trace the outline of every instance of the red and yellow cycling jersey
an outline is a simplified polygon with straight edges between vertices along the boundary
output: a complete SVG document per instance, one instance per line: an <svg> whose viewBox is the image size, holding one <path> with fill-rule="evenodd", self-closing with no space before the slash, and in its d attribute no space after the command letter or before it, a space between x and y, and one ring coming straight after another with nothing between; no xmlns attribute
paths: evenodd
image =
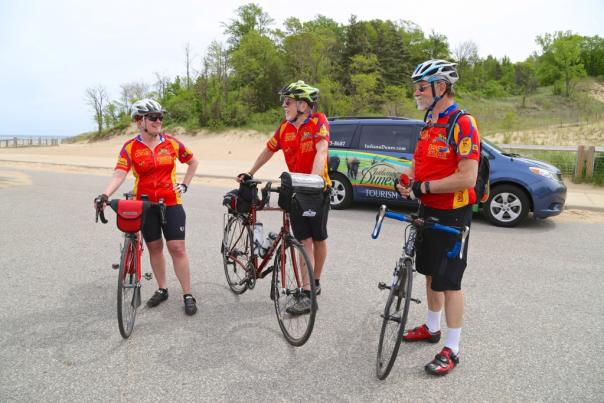
<svg viewBox="0 0 604 403"><path fill-rule="evenodd" d="M455 104L440 114L437 123L440 127L429 125L422 130L414 155L415 165L415 179L421 181L438 180L449 176L458 171L458 163L463 159L469 158L479 161L480 157L480 136L475 119L470 115L464 115L459 118L454 128L452 143L456 144L447 147L447 127L449 116L458 110ZM452 193L428 194L421 196L421 202L428 207L445 210L455 209L476 203L476 196L473 187Z"/></svg>
<svg viewBox="0 0 604 403"><path fill-rule="evenodd" d="M316 145L319 141L325 140L329 143L329 124L324 114L320 113L312 113L306 120L297 130L293 124L286 120L284 120L267 143L267 148L271 151L275 152L282 148L286 163L290 172L308 174L312 173L314 161L317 152ZM327 185L331 187L331 182L328 173L327 157L322 175Z"/></svg>
<svg viewBox="0 0 604 403"><path fill-rule="evenodd" d="M153 151L144 143L139 135L127 141L121 149L115 168L128 172L131 168L135 177L135 182L133 191L138 199L143 195L148 195L149 201L158 202L161 197L167 206L181 204L181 196L172 189L176 181L176 167L175 160L177 159L182 163L187 163L193 156L192 152L180 142L168 134L160 134L160 142Z"/></svg>

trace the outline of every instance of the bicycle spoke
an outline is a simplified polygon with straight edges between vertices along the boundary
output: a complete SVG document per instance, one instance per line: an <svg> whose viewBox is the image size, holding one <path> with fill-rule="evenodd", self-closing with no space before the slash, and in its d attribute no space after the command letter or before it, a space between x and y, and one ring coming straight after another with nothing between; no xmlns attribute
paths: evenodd
<svg viewBox="0 0 604 403"><path fill-rule="evenodd" d="M273 276L273 286L276 290L274 303L278 321L281 329L287 341L291 344L297 346L303 345L309 338L313 328L316 311L316 298L314 294L314 276L310 262L299 243L292 241L291 245L286 248L284 256L281 244L278 254L275 259L275 270ZM302 306L309 307L309 312L299 313ZM304 298L309 298L310 302L305 305L301 303Z"/></svg>

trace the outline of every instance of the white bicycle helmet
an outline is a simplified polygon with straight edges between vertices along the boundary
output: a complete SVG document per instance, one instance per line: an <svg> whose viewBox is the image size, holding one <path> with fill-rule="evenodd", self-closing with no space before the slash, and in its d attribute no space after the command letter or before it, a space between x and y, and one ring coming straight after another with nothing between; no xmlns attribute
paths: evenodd
<svg viewBox="0 0 604 403"><path fill-rule="evenodd" d="M165 113L165 111L160 104L156 101L152 99L147 98L138 101L134 103L131 107L131 118L134 119L138 116L145 116L151 113Z"/></svg>
<svg viewBox="0 0 604 403"><path fill-rule="evenodd" d="M416 68L411 77L414 83L421 81L433 82L443 80L453 85L459 78L455 67L457 63L452 63L445 60L434 60L429 60L419 64Z"/></svg>

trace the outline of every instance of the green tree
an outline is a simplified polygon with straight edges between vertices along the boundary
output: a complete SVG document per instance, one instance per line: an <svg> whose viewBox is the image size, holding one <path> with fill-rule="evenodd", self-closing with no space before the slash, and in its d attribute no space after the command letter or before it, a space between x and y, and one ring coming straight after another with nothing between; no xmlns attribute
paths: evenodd
<svg viewBox="0 0 604 403"><path fill-rule="evenodd" d="M534 59L530 58L523 62L517 63L515 66L515 84L522 96L522 108L526 107L526 97L536 92L538 81L536 75Z"/></svg>
<svg viewBox="0 0 604 403"><path fill-rule="evenodd" d="M283 84L282 73L282 61L281 54L272 40L256 31L252 30L243 36L237 49L232 52L230 60L234 71L233 75L234 85L239 91L238 99L248 106L251 112L264 112L268 109L275 106L277 99L276 94Z"/></svg>
<svg viewBox="0 0 604 403"><path fill-rule="evenodd" d="M587 74L595 77L604 76L604 39L597 36L592 37L584 37L581 43L581 52L580 57L582 65L583 64Z"/></svg>
<svg viewBox="0 0 604 403"><path fill-rule="evenodd" d="M582 37L576 35L569 31L565 32L559 31L553 34L547 34L537 37L536 41L542 48L543 53L539 59L539 73L544 83L554 83L559 80L563 86L563 92L568 98L571 94L577 79L585 75L585 70L581 61L581 49Z"/></svg>
<svg viewBox="0 0 604 403"><path fill-rule="evenodd" d="M236 11L237 18L231 20L229 24L223 23L222 24L225 28L225 32L228 36L228 42L234 50L238 47L240 42L245 35L253 31L265 36L270 33L270 25L273 23L273 19L257 4L249 3L239 7Z"/></svg>

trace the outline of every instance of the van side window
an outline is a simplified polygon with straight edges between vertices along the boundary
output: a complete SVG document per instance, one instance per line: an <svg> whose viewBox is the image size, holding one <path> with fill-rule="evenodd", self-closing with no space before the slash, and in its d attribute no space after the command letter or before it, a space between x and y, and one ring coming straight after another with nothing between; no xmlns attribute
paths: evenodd
<svg viewBox="0 0 604 403"><path fill-rule="evenodd" d="M414 153L419 131L418 126L386 125L363 125L361 131L359 144L359 148L369 151L384 151L408 153Z"/></svg>
<svg viewBox="0 0 604 403"><path fill-rule="evenodd" d="M357 125L330 125L330 137L329 148L350 148L350 147L354 134Z"/></svg>

